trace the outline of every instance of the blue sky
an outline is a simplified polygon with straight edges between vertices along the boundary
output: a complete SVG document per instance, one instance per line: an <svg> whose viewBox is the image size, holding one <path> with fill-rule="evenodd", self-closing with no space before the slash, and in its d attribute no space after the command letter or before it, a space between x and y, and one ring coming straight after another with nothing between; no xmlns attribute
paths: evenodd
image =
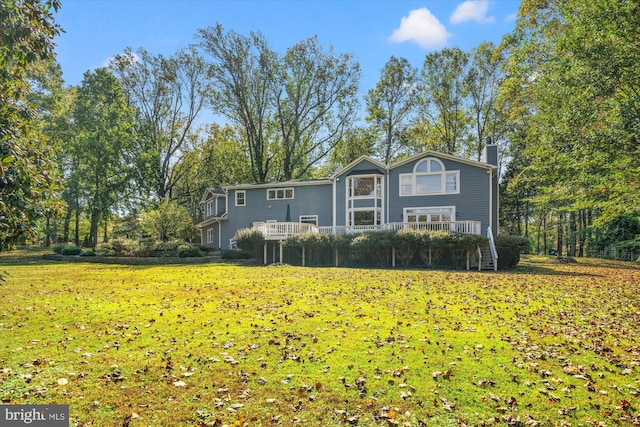
<svg viewBox="0 0 640 427"><path fill-rule="evenodd" d="M57 56L68 85L79 85L85 71L107 64L109 59L129 47L135 49L142 47L153 54L170 55L180 48L195 42L196 30L220 23L225 29L248 35L250 31L260 31L269 41L273 49L282 53L289 47L302 40L317 35L324 47L333 46L335 51L353 53L362 67L361 94L365 94L379 79L380 71L391 56L407 58L415 67L420 69L427 53L446 47L457 46L467 51L486 39L498 43L504 34L512 31L520 0L479 0L475 1L451 0L396 1L382 0L332 0L314 1L292 0L249 1L199 0L63 0L61 9L54 17L66 32L57 39Z"/></svg>

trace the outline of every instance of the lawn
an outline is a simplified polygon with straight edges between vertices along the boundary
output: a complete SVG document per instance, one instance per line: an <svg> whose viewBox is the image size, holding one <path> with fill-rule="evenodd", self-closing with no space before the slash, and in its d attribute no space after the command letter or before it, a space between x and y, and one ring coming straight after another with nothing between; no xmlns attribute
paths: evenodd
<svg viewBox="0 0 640 427"><path fill-rule="evenodd" d="M0 253L0 272L7 272L0 287L0 396L3 403L70 404L71 426L231 426L280 425L329 426L347 425L402 426L493 425L536 426L638 425L640 418L640 271L638 264L579 259L579 264L555 265L547 257L526 257L517 269L501 273L388 269L307 268L283 266L258 267L221 264L138 266L49 262L24 253Z"/></svg>

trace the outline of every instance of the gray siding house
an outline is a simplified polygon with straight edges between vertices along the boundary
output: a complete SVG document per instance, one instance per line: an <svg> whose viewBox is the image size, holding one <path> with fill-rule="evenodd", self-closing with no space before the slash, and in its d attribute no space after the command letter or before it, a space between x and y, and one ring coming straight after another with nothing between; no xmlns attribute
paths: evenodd
<svg viewBox="0 0 640 427"><path fill-rule="evenodd" d="M260 227L267 240L281 241L292 235L308 231L333 234L354 233L370 230L410 228L477 234L492 238L498 231L498 186L497 145L487 145L481 162L431 151L427 151L388 165L366 156L361 157L326 179L304 180L233 185L221 189L211 188L206 190L201 200L204 213L203 221L197 225L201 232L202 245L215 248L227 249L234 246L233 237L238 229Z"/></svg>

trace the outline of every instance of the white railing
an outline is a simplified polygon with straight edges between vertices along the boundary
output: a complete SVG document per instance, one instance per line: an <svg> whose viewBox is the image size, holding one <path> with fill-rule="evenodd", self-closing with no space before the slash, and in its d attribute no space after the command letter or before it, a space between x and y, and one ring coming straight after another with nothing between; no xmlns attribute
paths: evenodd
<svg viewBox="0 0 640 427"><path fill-rule="evenodd" d="M445 231L451 233L459 233L481 235L481 223L478 221L453 221L451 222L406 223L392 223L377 225L337 226L324 226L318 227L312 224L289 222L281 222L265 223L257 225L253 228L259 229L263 234L267 240L282 240L292 236L308 232L337 235L348 234L358 234L370 231L379 231L409 229L413 229L423 231Z"/></svg>
<svg viewBox="0 0 640 427"><path fill-rule="evenodd" d="M319 232L324 233L337 235L344 234L357 234L369 231L382 231L391 230L395 231L403 229L413 229L423 231L444 231L452 233L456 232L459 233L481 235L481 223L478 221L453 221L451 222L442 222L398 223L390 223L378 225L356 226L319 227Z"/></svg>
<svg viewBox="0 0 640 427"><path fill-rule="evenodd" d="M318 227L312 224L293 222L272 222L260 224L254 227L262 232L266 240L279 240L304 233L311 232L318 233Z"/></svg>
<svg viewBox="0 0 640 427"><path fill-rule="evenodd" d="M494 263L494 271L497 271L498 257L498 255L494 240L493 234L490 226L487 229L487 236L489 240L489 245L491 253Z"/></svg>

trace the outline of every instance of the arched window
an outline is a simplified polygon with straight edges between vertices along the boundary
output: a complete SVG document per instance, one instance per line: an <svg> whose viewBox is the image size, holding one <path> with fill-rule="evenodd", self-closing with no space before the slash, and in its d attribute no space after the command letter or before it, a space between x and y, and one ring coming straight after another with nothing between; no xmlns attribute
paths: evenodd
<svg viewBox="0 0 640 427"><path fill-rule="evenodd" d="M438 159L432 157L428 157L416 163L412 174L400 174L400 194L403 196L437 194L450 193L452 194L459 193L459 171L446 171L443 163Z"/></svg>

